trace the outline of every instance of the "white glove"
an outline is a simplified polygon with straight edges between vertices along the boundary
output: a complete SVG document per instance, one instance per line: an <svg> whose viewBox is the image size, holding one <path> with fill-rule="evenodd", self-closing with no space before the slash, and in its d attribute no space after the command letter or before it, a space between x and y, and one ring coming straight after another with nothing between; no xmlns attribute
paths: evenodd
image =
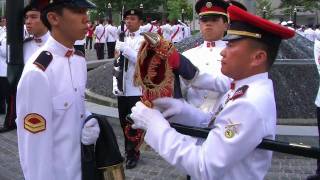
<svg viewBox="0 0 320 180"><path fill-rule="evenodd" d="M125 49L129 48L129 47L126 42L118 41L117 40L115 49L121 51L119 52L124 52L125 50Z"/></svg>
<svg viewBox="0 0 320 180"><path fill-rule="evenodd" d="M132 126L133 129L140 129L147 130L150 126L151 125L159 127L169 126L169 124L167 121L163 116L158 110L149 108L139 101L136 104L131 110L132 110L130 117L134 122L134 124Z"/></svg>
<svg viewBox="0 0 320 180"><path fill-rule="evenodd" d="M165 118L169 118L167 121L186 125L193 126L201 127L205 125L210 120L211 116L209 113L205 113L189 104L188 103L178 99L170 98L166 97L164 98L159 98L153 101L154 108L160 110Z"/></svg>
<svg viewBox="0 0 320 180"><path fill-rule="evenodd" d="M93 118L86 122L82 130L81 141L84 145L88 145L95 144L98 138L100 133L100 128L97 119Z"/></svg>
<svg viewBox="0 0 320 180"><path fill-rule="evenodd" d="M180 100L172 98L164 97L166 98L159 98L153 101L154 108L159 110L165 118L168 118L175 115L180 114L181 114L184 106L184 104L182 100Z"/></svg>

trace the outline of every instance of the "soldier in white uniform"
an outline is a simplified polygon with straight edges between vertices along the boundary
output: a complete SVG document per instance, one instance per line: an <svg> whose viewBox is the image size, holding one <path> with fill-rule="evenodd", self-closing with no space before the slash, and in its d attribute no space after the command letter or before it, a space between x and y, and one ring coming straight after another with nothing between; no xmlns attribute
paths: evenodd
<svg viewBox="0 0 320 180"><path fill-rule="evenodd" d="M171 29L171 25L170 25L168 20L166 20L165 23L166 24L164 24L160 27L162 31L162 34L165 40L170 41Z"/></svg>
<svg viewBox="0 0 320 180"><path fill-rule="evenodd" d="M221 76L221 63L220 61L222 58L220 54L221 50L226 47L226 42L221 40L228 27L228 21L227 10L228 4L223 1L217 0L201 0L197 2L195 7L196 11L199 15L200 29L201 34L204 39L204 43L199 46L184 52L183 55L191 61L199 70L200 75L205 73L210 74L213 76ZM217 92L202 90L195 88L190 87L189 81L185 81L187 86L184 91L186 101L205 112L210 112L213 108L218 100L223 94Z"/></svg>
<svg viewBox="0 0 320 180"><path fill-rule="evenodd" d="M0 36L1 50L2 58L0 64L1 73L0 78L1 76L0 88L1 86L0 95L0 110L6 114L4 122L2 127L0 127L0 133L2 133L7 132L16 128L15 120L16 118L16 110L15 106L16 100L16 88L10 85L8 80L7 77L7 53L6 48L7 50L7 43L6 45L7 39L7 31L6 24L7 22L5 17L3 17L2 16L0 26L1 24Z"/></svg>
<svg viewBox="0 0 320 180"><path fill-rule="evenodd" d="M125 58L126 69L125 67L120 77L113 77L113 93L117 96L118 102L119 119L124 133L125 141L126 163L126 168L129 169L136 167L138 161L140 157L139 145L141 142L140 138L133 140L128 138L128 137L137 133L136 130L129 128L126 132L125 129L128 123L126 120L126 116L131 113L131 109L140 98L142 92L140 87L135 87L133 82L134 78L135 65L137 60L137 55L140 47L144 39L140 34L140 26L142 19L142 12L135 9L131 9L125 12L124 17L127 29L127 32L123 42L118 40L116 43L116 51L120 51ZM123 82L124 86L118 88L122 85L118 82L120 78ZM119 89L124 89L121 93Z"/></svg>
<svg viewBox="0 0 320 180"><path fill-rule="evenodd" d="M235 80L232 86L222 77L213 77L209 75L201 75L195 83L199 87L204 84L212 89L226 92L220 102L218 107L213 114L204 113L197 109L179 100L170 98L164 98L153 101L155 108L151 109L139 102L133 107L131 117L134 121L134 128L142 128L146 130L145 141L168 162L195 179L202 180L214 179L225 180L262 180L266 174L271 164L272 152L255 148L261 143L263 138L274 139L276 127L276 108L272 81L268 77L267 72L275 60L281 39L287 39L294 36L294 31L251 14L235 6L231 6L227 9L231 19L230 27L224 40L229 41L226 48L221 53L222 57L222 66L221 70L223 74ZM176 116L176 122L194 126L199 126L212 128L206 139L196 138L178 133L175 129L171 128L165 117Z"/></svg>
<svg viewBox="0 0 320 180"><path fill-rule="evenodd" d="M173 43L177 43L181 41L183 38L183 32L181 27L180 24L179 25L177 19L173 19L175 20L172 20L171 27L170 41Z"/></svg>
<svg viewBox="0 0 320 180"><path fill-rule="evenodd" d="M104 48L106 41L107 36L107 32L105 26L103 24L104 20L102 19L100 19L99 22L100 23L96 26L95 31L94 33L96 38L95 37L95 42L94 47L96 51L97 59L104 59Z"/></svg>
<svg viewBox="0 0 320 180"><path fill-rule="evenodd" d="M50 36L50 33L47 28L43 23L40 18L41 14L40 11L35 4L31 3L25 7L24 12L25 24L28 34L32 35L32 37L26 38L24 41L23 47L24 59L24 64L27 64L26 63L31 56L32 55L42 46L43 46Z"/></svg>
<svg viewBox="0 0 320 180"><path fill-rule="evenodd" d="M316 34L314 45L314 55L315 63L316 63L319 75L320 75L320 32L318 28L315 32ZM318 131L320 135L320 86L319 88L315 102L316 108L316 113L318 125ZM320 159L318 159L317 162L317 167L315 175L313 175L308 177L307 180L316 180L320 179ZM319 138L319 144L320 142L320 136ZM319 26L318 27L319 29Z"/></svg>
<svg viewBox="0 0 320 180"><path fill-rule="evenodd" d="M108 24L106 25L107 37L106 43L107 43L108 58L114 58L115 46L116 42L118 38L117 29L118 28L113 25L113 21L112 20L108 20Z"/></svg>
<svg viewBox="0 0 320 180"><path fill-rule="evenodd" d="M6 42L7 40L6 35L6 31L3 32L2 29L4 27L0 27L1 28L0 31L0 114L5 114L6 112L6 107L9 107L7 106L6 105L6 100L8 96L8 86L9 86L7 78L7 64L6 59L7 55L6 50Z"/></svg>
<svg viewBox="0 0 320 180"><path fill-rule="evenodd" d="M73 45L76 40L83 39L86 33L88 19L87 12L87 8L95 8L94 4L86 0L53 0L45 3L40 0L36 3L41 6L42 20L51 32L51 36L45 44L32 56L25 66L17 90L17 132L20 161L25 180L81 180L82 175L81 170L81 142L86 145L94 144L98 138L100 129L96 119L92 119L84 124L84 120L91 114L85 109L84 98L84 94L86 83L87 72L85 59L79 51L74 51Z"/></svg>
<svg viewBox="0 0 320 180"><path fill-rule="evenodd" d="M305 38L306 38L311 41L314 42L315 40L315 31L313 29L313 24L309 24L307 29L305 29L304 34Z"/></svg>

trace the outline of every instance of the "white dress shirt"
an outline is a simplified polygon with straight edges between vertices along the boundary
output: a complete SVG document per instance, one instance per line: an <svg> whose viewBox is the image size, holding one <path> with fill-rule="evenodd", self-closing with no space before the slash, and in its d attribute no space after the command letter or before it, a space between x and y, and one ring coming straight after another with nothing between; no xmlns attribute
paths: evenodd
<svg viewBox="0 0 320 180"><path fill-rule="evenodd" d="M29 59L40 47L44 45L49 38L50 36L50 32L48 31L47 33L42 36L37 38L33 37L33 38L25 41L23 45L23 50L24 64L26 64L26 63Z"/></svg>
<svg viewBox="0 0 320 180"><path fill-rule="evenodd" d="M215 118L211 131L206 139L196 138L181 134L167 124L162 124L162 127L156 126L150 126L146 132L145 141L168 162L176 167L183 172L191 176L192 179L203 180L263 180L271 164L272 152L267 150L257 149L263 138L274 139L276 127L276 111L272 81L268 79L268 73L261 73L235 82L235 89L227 91L220 103L222 108ZM205 122L209 123L218 109L211 113L211 119L210 116L196 116L208 119L197 119L192 116L188 118L184 118L179 121L189 125L195 125L198 121L198 126L203 126L200 122ZM227 97L233 97L238 88L248 85L247 91L241 96L233 100L226 101ZM222 89L229 84L223 79L214 78L213 88Z"/></svg>
<svg viewBox="0 0 320 180"><path fill-rule="evenodd" d="M106 42L107 32L105 28L102 24L99 24L96 28L94 34L96 35L95 42L98 43L104 43Z"/></svg>
<svg viewBox="0 0 320 180"><path fill-rule="evenodd" d="M75 49L69 49L50 37L46 43L32 56L25 66L17 88L17 117L16 122L17 126L18 144L20 161L25 180L81 180L81 149L80 142L81 132L85 118L91 114L85 109L84 96L87 74L86 62L84 57L74 54L69 57L65 56L69 50L72 51ZM44 124L42 127L42 131L34 133L27 129L28 124L26 122L26 118L36 114L43 118ZM46 50L52 54L53 58L51 62L44 71L34 64L38 56ZM32 121L37 125L37 120Z"/></svg>
<svg viewBox="0 0 320 180"><path fill-rule="evenodd" d="M220 53L226 46L226 42L220 40L211 42L206 41L201 45L184 52L183 51L183 55L188 58L191 62L193 64L199 69L199 74L209 74L213 76L222 76L221 69L221 61L222 57ZM217 101L220 99L223 94L207 90L201 90L197 88L191 87L191 84L187 81L182 81L188 86L181 89L186 92L182 94L185 94L186 101L205 112L211 112L215 106ZM231 78L230 81L231 83Z"/></svg>
<svg viewBox="0 0 320 180"><path fill-rule="evenodd" d="M140 30L137 31L132 33L127 32L127 37L126 35L124 42L129 46L123 52L124 57L128 59L128 68L125 77L125 83L124 96L141 96L142 92L141 88L139 85L138 87L134 86L134 78L135 66L137 59L138 52L142 43L144 40L143 36L140 35ZM115 77L113 77L113 88L116 89L117 87L117 82ZM116 48L117 52L118 51L120 50ZM117 44L116 47L118 47ZM132 34L134 35L129 35Z"/></svg>

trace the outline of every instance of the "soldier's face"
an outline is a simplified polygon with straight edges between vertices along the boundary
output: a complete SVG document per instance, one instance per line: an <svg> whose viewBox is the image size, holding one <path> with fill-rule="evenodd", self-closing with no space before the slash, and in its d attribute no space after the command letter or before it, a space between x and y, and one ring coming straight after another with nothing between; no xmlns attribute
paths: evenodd
<svg viewBox="0 0 320 180"><path fill-rule="evenodd" d="M49 12L47 16L52 26L52 34L59 34L59 36L63 36L63 40L64 39L68 41L73 41L80 40L84 39L85 35L87 32L87 25L88 21L87 10L86 8L74 8L70 9L68 8L64 8L61 15L58 14L54 12Z"/></svg>
<svg viewBox="0 0 320 180"><path fill-rule="evenodd" d="M26 28L28 32L28 33L32 34L36 36L41 35L45 32L46 32L47 29L42 22L40 18L40 12L38 11L28 11L25 15L25 22Z"/></svg>
<svg viewBox="0 0 320 180"><path fill-rule="evenodd" d="M228 42L226 48L222 50L221 55L223 57L221 63L221 72L225 75L236 80L242 79L249 76L247 75L252 73L252 60L253 62L252 55L255 51L252 47L252 45L248 39L241 39L239 40L233 40Z"/></svg>
<svg viewBox="0 0 320 180"><path fill-rule="evenodd" d="M141 23L141 21L138 16L134 15L128 15L127 17L126 15L125 22L127 28L130 32L134 32L138 30L139 30Z"/></svg>
<svg viewBox="0 0 320 180"><path fill-rule="evenodd" d="M200 19L200 30L204 40L209 41L215 41L219 40L224 36L224 32L226 31L228 27L228 23L226 22L224 22L223 18L220 16L210 16Z"/></svg>

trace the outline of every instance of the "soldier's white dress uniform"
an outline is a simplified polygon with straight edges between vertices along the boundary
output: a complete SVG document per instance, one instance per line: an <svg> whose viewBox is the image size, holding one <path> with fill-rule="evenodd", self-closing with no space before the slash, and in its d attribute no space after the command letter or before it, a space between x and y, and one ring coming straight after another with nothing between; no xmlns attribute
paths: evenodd
<svg viewBox="0 0 320 180"><path fill-rule="evenodd" d="M178 24L171 26L171 30L170 41L174 43L176 43L180 42L183 38L183 32L181 26Z"/></svg>
<svg viewBox="0 0 320 180"><path fill-rule="evenodd" d="M91 114L85 109L84 98L84 94L86 83L87 73L85 57L73 53L74 49L69 49L50 37L43 47L40 48L30 59L26 64L17 88L17 117L16 121L17 127L19 153L21 165L26 180L81 180L81 132L85 118Z"/></svg>
<svg viewBox="0 0 320 180"><path fill-rule="evenodd" d="M226 42L219 40L220 41L210 42L206 41L201 45L184 52L183 55L189 59L199 70L199 75L206 73L215 76L222 75L221 70L221 61L222 57L220 53L226 46ZM185 91L185 99L191 104L198 108L199 108L205 112L211 112L215 106L216 102L223 94L216 92L205 90L201 90L190 86L192 82L183 81L186 85L183 91Z"/></svg>
<svg viewBox="0 0 320 180"><path fill-rule="evenodd" d="M315 34L316 34L315 38L314 47L314 53L315 63L316 63L319 74L320 76L320 32L318 29ZM318 93L316 98L315 103L317 107L320 107L320 89L319 87Z"/></svg>
<svg viewBox="0 0 320 180"><path fill-rule="evenodd" d="M2 32L1 34L0 32L0 77L7 77L7 64L6 60L7 55L6 48L7 43L6 43L7 41L6 32Z"/></svg>
<svg viewBox="0 0 320 180"><path fill-rule="evenodd" d="M195 108L191 107L187 114L181 115L180 120L176 122L194 126L208 126L213 119L215 119L214 123L210 127L212 128L206 140L183 135L178 132L167 124L162 123L162 127L156 126L149 126L145 136L145 141L168 162L181 170L195 179L200 180L207 180L211 179L228 180L242 179L249 180L262 180L271 164L272 152L256 148L263 138L274 139L275 135L276 121L276 111L272 81L268 79L268 73L261 73L235 82L234 89L230 89L220 101L220 105L213 114L216 113L215 118L210 114L199 114L200 111L190 110ZM224 78L217 77L207 82L202 82L199 84L211 84L212 88L220 91L225 90L229 87L229 81ZM186 121L186 117L192 117L192 121Z"/></svg>
<svg viewBox="0 0 320 180"><path fill-rule="evenodd" d="M128 68L126 74L124 78L125 80L125 86L123 92L125 93L121 96L141 96L142 92L141 93L141 88L139 87L134 86L134 78L135 66L137 59L138 52L142 43L144 40L143 36L140 35L141 31L139 29L138 31L131 33L127 32L125 37L124 42L126 42L128 46L123 52L124 57L128 59ZM113 92L118 91L118 87L116 78L114 76L113 78ZM118 45L116 45L116 50L119 51L119 49L117 49Z"/></svg>
<svg viewBox="0 0 320 180"><path fill-rule="evenodd" d="M171 25L169 23L165 23L167 24L161 26L162 31L163 35L164 38L169 41L172 39L170 39L171 31Z"/></svg>
<svg viewBox="0 0 320 180"><path fill-rule="evenodd" d="M142 31L140 32L149 32L158 33L158 29L159 29L157 26L150 23L145 24L147 25L141 26L140 30Z"/></svg>
<svg viewBox="0 0 320 180"><path fill-rule="evenodd" d="M50 36L50 32L48 31L47 33L42 36L38 38L31 37L24 40L23 48L24 64L26 64L26 63L31 56L42 46L44 45L47 40L48 40Z"/></svg>

